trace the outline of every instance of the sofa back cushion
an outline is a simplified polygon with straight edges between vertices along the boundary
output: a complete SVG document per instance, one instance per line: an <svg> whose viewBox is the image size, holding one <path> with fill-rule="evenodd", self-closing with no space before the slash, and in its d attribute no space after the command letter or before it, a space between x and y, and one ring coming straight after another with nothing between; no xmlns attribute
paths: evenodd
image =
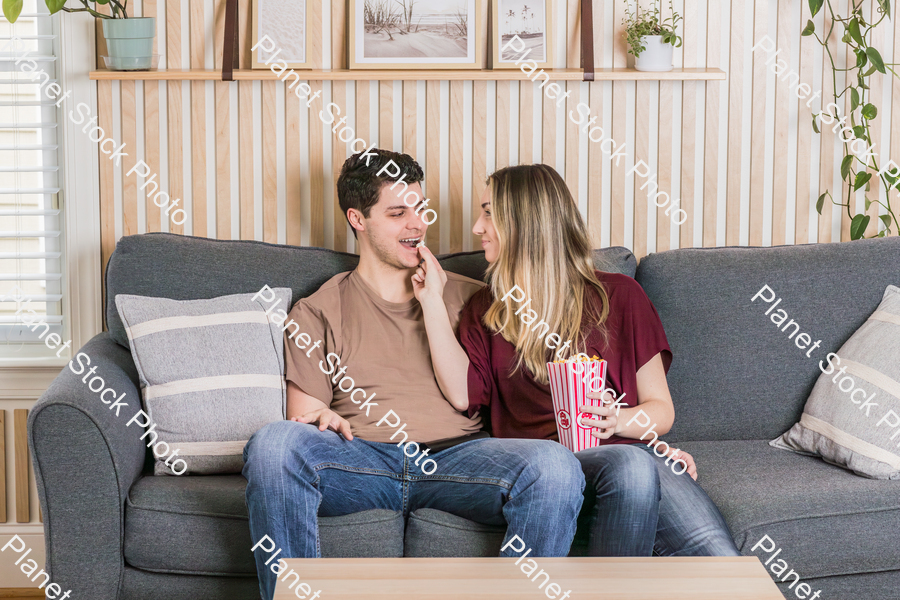
<svg viewBox="0 0 900 600"><path fill-rule="evenodd" d="M233 294L256 292L266 284L272 288L287 287L293 291L291 305L301 298L310 295L332 276L355 268L359 260L358 255L313 247L299 247L251 241L217 240L163 233L153 233L120 238L107 266L105 307L106 325L113 339L125 347L129 346L127 337L113 300L118 293L184 300L213 298ZM483 251L444 255L438 258L444 269L482 281L487 267ZM621 246L595 251L595 263L598 268L634 276L636 261L631 252Z"/></svg>
<svg viewBox="0 0 900 600"><path fill-rule="evenodd" d="M162 233L121 237L107 265L105 311L107 328L118 343L128 347L128 340L114 303L115 294L129 294L183 300L204 299L240 293L257 292L266 284L272 288L287 287L293 290L291 303L312 293L334 274L356 268L358 256L319 248L302 248L251 241L224 241Z"/></svg>
<svg viewBox="0 0 900 600"><path fill-rule="evenodd" d="M681 249L647 256L639 265L636 278L659 311L674 357L667 379L676 409L675 424L666 441L768 439L778 436L799 420L805 403L821 371L819 365L829 352L836 352L877 307L887 286L900 283L900 237L840 243L758 248ZM779 326L772 319L782 308L800 326ZM752 303L750 299L768 284L776 298L768 304L769 291ZM799 333L807 333L812 341L804 351L796 343ZM822 344L813 351L811 347L820 339Z"/></svg>

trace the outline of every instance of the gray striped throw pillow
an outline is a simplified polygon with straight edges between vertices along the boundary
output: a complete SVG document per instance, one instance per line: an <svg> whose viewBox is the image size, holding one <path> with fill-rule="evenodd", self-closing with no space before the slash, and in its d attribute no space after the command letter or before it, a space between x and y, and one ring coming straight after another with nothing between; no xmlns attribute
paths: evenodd
<svg viewBox="0 0 900 600"><path fill-rule="evenodd" d="M830 353L819 365L822 371L805 406L800 422L780 437L770 442L772 446L802 453L821 456L825 461L851 470L857 474L876 479L900 479L900 359L900 287L888 286L879 307L836 353Z"/></svg>
<svg viewBox="0 0 900 600"><path fill-rule="evenodd" d="M155 458L155 474L194 474L239 473L243 468L242 451L249 437L262 426L285 418L285 399L283 337L281 327L269 321L266 311L272 304L252 300L254 294L248 293L210 299L185 301L130 295L116 295L115 303L125 326L133 358L139 374L144 410L151 424L146 433L134 427L136 436L146 435L142 443L151 443ZM290 306L291 289L277 287L274 291L281 306ZM171 457L176 451L181 463Z"/></svg>

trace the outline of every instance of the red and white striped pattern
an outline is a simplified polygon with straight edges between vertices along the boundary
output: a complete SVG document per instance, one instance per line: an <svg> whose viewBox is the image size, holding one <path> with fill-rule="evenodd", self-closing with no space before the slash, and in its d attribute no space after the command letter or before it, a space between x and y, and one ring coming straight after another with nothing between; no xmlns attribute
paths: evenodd
<svg viewBox="0 0 900 600"><path fill-rule="evenodd" d="M599 440L591 435L592 427L580 425L577 420L582 417L577 408L582 405L601 406L601 400L586 398L586 394L591 391L599 391L605 389L605 379L607 368L607 360L557 363L548 363L549 379L560 443L575 452L601 445ZM583 414L590 418L592 414Z"/></svg>

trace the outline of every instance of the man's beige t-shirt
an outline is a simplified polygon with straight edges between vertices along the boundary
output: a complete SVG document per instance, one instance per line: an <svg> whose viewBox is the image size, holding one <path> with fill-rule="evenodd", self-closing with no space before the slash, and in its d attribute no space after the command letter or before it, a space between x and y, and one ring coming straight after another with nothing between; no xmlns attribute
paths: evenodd
<svg viewBox="0 0 900 600"><path fill-rule="evenodd" d="M428 443L461 436L481 430L481 416L470 418L454 409L444 397L435 378L421 304L414 298L404 303L385 302L355 270L337 275L325 283L312 295L297 302L288 315L288 324L292 318L312 340L308 345L297 332L293 325L285 330L286 378L309 395L323 402L351 424L353 435L369 441L388 442L398 429L390 426L395 419L375 425L391 409L398 416L411 442ZM456 332L460 312L466 301L485 284L448 271L443 296L452 327ZM363 398L371 398L370 406L361 409ZM322 344L307 354L318 339ZM393 441L404 439L401 433ZM360 387L364 392L353 392Z"/></svg>

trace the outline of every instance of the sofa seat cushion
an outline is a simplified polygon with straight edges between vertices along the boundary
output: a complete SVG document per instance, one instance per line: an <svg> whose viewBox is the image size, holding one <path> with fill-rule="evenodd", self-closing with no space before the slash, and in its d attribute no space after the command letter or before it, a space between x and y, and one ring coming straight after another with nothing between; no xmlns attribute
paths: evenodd
<svg viewBox="0 0 900 600"><path fill-rule="evenodd" d="M737 545L744 555L760 557L764 562L771 556L759 548L751 553L751 548L767 534L782 551L775 560L782 559L804 579L900 569L896 532L900 529L900 482L863 478L817 458L786 452L770 447L765 439L736 441L699 441L678 443L677 447L691 453L696 461L700 484L719 508L728 523Z"/></svg>
<svg viewBox="0 0 900 600"><path fill-rule="evenodd" d="M256 569L250 549L256 540L251 540L245 495L246 481L241 475L181 476L142 477L130 490L126 503L124 556L127 564L148 571L183 574L226 575L256 575ZM371 510L338 517L326 517L319 520L321 550L323 557L402 557L404 524L401 513L385 510Z"/></svg>
<svg viewBox="0 0 900 600"><path fill-rule="evenodd" d="M408 557L471 557L498 556L506 530L506 526L495 526L482 524L438 510L424 508L412 512L407 523L404 555Z"/></svg>

